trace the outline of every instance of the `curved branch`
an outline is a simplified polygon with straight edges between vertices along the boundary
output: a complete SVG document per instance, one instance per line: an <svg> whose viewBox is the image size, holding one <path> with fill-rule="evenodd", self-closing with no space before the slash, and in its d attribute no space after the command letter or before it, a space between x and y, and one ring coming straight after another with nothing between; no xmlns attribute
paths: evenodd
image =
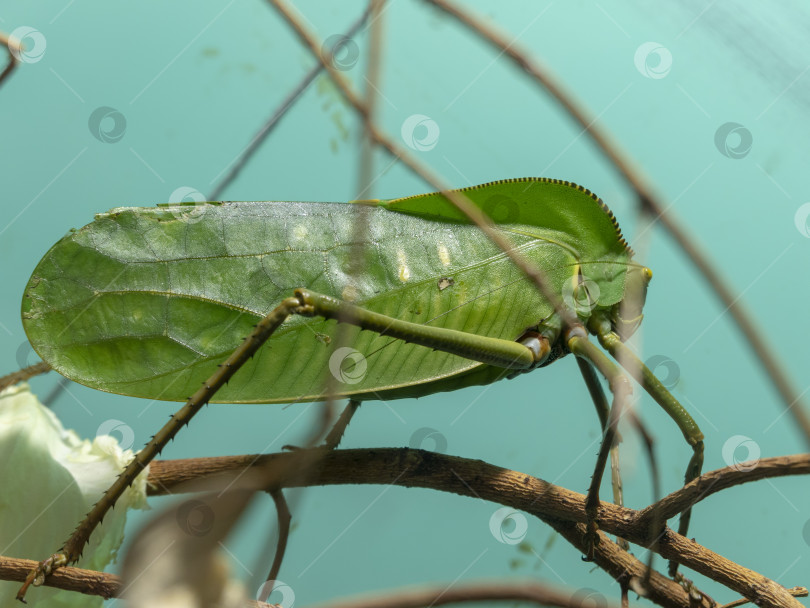
<svg viewBox="0 0 810 608"><path fill-rule="evenodd" d="M367 594L318 605L311 608L421 608L427 606L438 606L460 602L526 601L545 606L556 606L562 608L582 608L584 598L566 591L534 582L508 582L492 581L482 583L455 585L442 585L392 590L377 594Z"/></svg>
<svg viewBox="0 0 810 608"><path fill-rule="evenodd" d="M769 478L810 474L810 454L799 454L788 456L774 457L761 460L744 469L732 466L708 472L655 503L638 512L637 523L642 526L650 525L656 514L663 522L678 514L711 495L728 488L750 482Z"/></svg>

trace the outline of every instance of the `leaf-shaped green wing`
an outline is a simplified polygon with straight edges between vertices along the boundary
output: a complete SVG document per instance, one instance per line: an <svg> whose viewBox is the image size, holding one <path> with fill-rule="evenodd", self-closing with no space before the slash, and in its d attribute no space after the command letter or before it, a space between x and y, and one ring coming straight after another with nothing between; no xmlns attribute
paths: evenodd
<svg viewBox="0 0 810 608"><path fill-rule="evenodd" d="M39 263L27 287L23 303L23 322L33 348L56 370L77 382L106 391L154 399L184 400L244 338L256 322L298 286L353 301L361 306L400 319L513 340L553 311L504 254L435 194L383 202L366 209L368 225L364 271L360 277L349 277L356 205L325 203L250 202L167 207L115 209L58 242ZM366 368L359 374L341 367L335 341L336 323L319 319L291 318L219 394L218 402L284 402L320 399L326 369L343 381L339 393L361 395L365 398L412 396L498 379L504 371L352 327L347 345L363 354ZM598 272L605 306L620 300L629 252L613 220L598 199L574 186L543 180L509 180L464 191L502 226L521 253L543 268L555 289L562 289L577 263L591 264Z"/></svg>

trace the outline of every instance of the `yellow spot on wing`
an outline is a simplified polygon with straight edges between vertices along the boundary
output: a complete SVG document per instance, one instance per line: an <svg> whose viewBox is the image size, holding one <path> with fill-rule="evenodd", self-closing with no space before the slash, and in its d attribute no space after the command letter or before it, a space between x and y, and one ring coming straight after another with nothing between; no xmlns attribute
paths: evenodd
<svg viewBox="0 0 810 608"><path fill-rule="evenodd" d="M300 240L305 240L308 235L308 230L306 226L302 225L297 225L293 230L293 235L295 239Z"/></svg>
<svg viewBox="0 0 810 608"><path fill-rule="evenodd" d="M341 296L344 301L351 302L358 300L358 292L356 288L352 285L346 285L342 291Z"/></svg>
<svg viewBox="0 0 810 608"><path fill-rule="evenodd" d="M444 243L438 243L437 248L439 258L443 266L448 267L450 264L450 257L449 252L447 248Z"/></svg>
<svg viewBox="0 0 810 608"><path fill-rule="evenodd" d="M398 250L397 257L398 255L399 277L400 281L404 283L409 280L411 275L410 270L407 264L407 261L405 253L403 250Z"/></svg>

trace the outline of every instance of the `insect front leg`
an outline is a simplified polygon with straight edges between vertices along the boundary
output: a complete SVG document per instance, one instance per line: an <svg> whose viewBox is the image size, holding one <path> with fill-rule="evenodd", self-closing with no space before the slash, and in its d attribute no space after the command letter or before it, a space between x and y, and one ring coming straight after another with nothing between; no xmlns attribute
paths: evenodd
<svg viewBox="0 0 810 608"><path fill-rule="evenodd" d="M583 559L587 561L593 561L595 548L599 541L597 520L599 504L599 491L608 457L616 441L618 424L624 407L632 394L632 389L629 380L615 364L601 351L589 341L585 330L581 325L565 330L564 339L569 349L578 359L582 359L589 365L593 365L608 381L613 397L613 401L603 427L603 438L586 500L585 510L587 518L586 553Z"/></svg>

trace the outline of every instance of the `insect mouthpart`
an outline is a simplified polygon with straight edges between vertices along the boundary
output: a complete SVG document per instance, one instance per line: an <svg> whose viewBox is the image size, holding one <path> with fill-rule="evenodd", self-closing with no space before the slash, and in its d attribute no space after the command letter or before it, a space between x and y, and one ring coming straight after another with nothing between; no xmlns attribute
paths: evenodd
<svg viewBox="0 0 810 608"><path fill-rule="evenodd" d="M623 299L614 306L611 312L611 322L613 329L623 342L630 338L639 327L643 318L642 310L646 300L647 287L652 278L652 272L649 268L641 266L634 266L629 269L626 275Z"/></svg>

